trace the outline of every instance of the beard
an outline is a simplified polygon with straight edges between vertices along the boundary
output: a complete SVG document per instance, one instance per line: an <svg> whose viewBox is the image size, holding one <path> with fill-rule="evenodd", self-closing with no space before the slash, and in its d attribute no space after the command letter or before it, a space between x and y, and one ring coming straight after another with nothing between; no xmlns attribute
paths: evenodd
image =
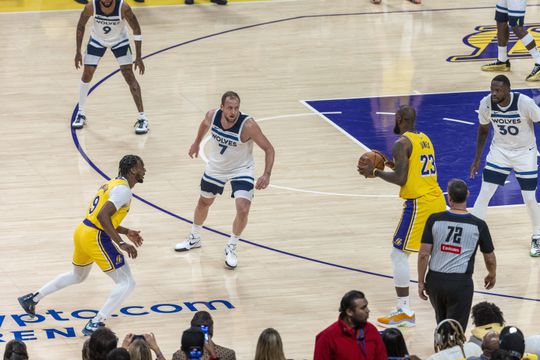
<svg viewBox="0 0 540 360"><path fill-rule="evenodd" d="M107 8L111 7L113 5L114 1L112 1L108 4L107 5L104 1L100 1L101 5L102 5Z"/></svg>
<svg viewBox="0 0 540 360"><path fill-rule="evenodd" d="M400 129L397 123L396 123L393 130L394 134L399 135L400 133Z"/></svg>

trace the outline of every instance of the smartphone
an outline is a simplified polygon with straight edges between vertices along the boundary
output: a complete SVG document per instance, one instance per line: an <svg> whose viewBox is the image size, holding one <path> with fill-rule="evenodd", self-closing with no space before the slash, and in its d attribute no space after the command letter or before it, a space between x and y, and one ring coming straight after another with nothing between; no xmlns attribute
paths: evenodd
<svg viewBox="0 0 540 360"><path fill-rule="evenodd" d="M208 343L209 338L208 335L208 326L204 325L201 325L200 327L202 332L204 333L204 337L205 343Z"/></svg>
<svg viewBox="0 0 540 360"><path fill-rule="evenodd" d="M144 335L134 335L133 337L133 341L137 340L141 340L145 341L145 339Z"/></svg>

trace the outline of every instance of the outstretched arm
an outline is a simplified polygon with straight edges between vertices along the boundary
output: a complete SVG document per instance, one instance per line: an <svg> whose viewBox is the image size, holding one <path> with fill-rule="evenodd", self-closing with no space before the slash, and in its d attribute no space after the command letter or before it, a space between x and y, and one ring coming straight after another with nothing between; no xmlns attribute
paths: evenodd
<svg viewBox="0 0 540 360"><path fill-rule="evenodd" d="M249 119L244 126L243 133L246 138L251 139L265 152L265 167L263 175L259 177L254 187L259 190L261 189L265 189L269 184L275 156L275 150L270 142L263 133L261 129L257 123L253 119Z"/></svg>
<svg viewBox="0 0 540 360"><path fill-rule="evenodd" d="M144 64L142 60L142 38L141 29L137 19L131 8L128 4L124 2L122 8L122 12L123 18L125 18L131 28L133 32L133 36L135 44L135 54L136 54L134 63L135 71L138 67L141 75L144 74L145 68Z"/></svg>
<svg viewBox="0 0 540 360"><path fill-rule="evenodd" d="M89 2L85 7L81 13L77 26L76 31L76 47L75 66L78 70L82 64L82 54L81 49L82 45L82 41L84 37L85 27L89 19L93 14L93 3Z"/></svg>
<svg viewBox="0 0 540 360"><path fill-rule="evenodd" d="M198 157L199 150L201 142L205 135L208 131L212 123L213 118L216 110L211 110L206 113L205 117L201 123L198 130L197 135L193 143L190 147L188 154L191 158Z"/></svg>

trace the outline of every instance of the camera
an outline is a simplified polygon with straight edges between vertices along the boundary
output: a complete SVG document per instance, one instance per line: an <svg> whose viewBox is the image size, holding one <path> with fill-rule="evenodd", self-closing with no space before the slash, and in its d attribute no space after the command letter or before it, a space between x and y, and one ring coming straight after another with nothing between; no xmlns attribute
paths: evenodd
<svg viewBox="0 0 540 360"><path fill-rule="evenodd" d="M209 338L208 331L209 331L208 326L204 325L200 325L201 330L204 334L204 339L205 343L208 343Z"/></svg>
<svg viewBox="0 0 540 360"><path fill-rule="evenodd" d="M145 340L145 339L144 335L134 335L133 337L133 341L138 340L146 341Z"/></svg>

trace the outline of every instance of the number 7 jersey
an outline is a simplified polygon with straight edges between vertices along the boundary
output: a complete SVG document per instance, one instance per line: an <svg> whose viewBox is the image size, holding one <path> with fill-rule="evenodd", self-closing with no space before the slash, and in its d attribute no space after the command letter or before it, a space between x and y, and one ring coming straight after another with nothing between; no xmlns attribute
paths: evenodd
<svg viewBox="0 0 540 360"><path fill-rule="evenodd" d="M404 199L416 199L430 193L436 196L442 195L442 192L437 181L437 170L435 162L435 154L433 144L427 135L421 132L405 132L402 136L406 137L412 143L412 150L409 159L409 164L407 181L401 188L400 193L400 197Z"/></svg>
<svg viewBox="0 0 540 360"><path fill-rule="evenodd" d="M540 110L532 98L516 92L511 92L511 100L509 105L503 108L491 100L491 95L488 95L481 100L478 113L479 121L481 125L485 125L492 124L494 131L494 136L490 148L497 147L504 150L522 150L527 148L536 147L536 140L534 132L533 123L540 121Z"/></svg>

